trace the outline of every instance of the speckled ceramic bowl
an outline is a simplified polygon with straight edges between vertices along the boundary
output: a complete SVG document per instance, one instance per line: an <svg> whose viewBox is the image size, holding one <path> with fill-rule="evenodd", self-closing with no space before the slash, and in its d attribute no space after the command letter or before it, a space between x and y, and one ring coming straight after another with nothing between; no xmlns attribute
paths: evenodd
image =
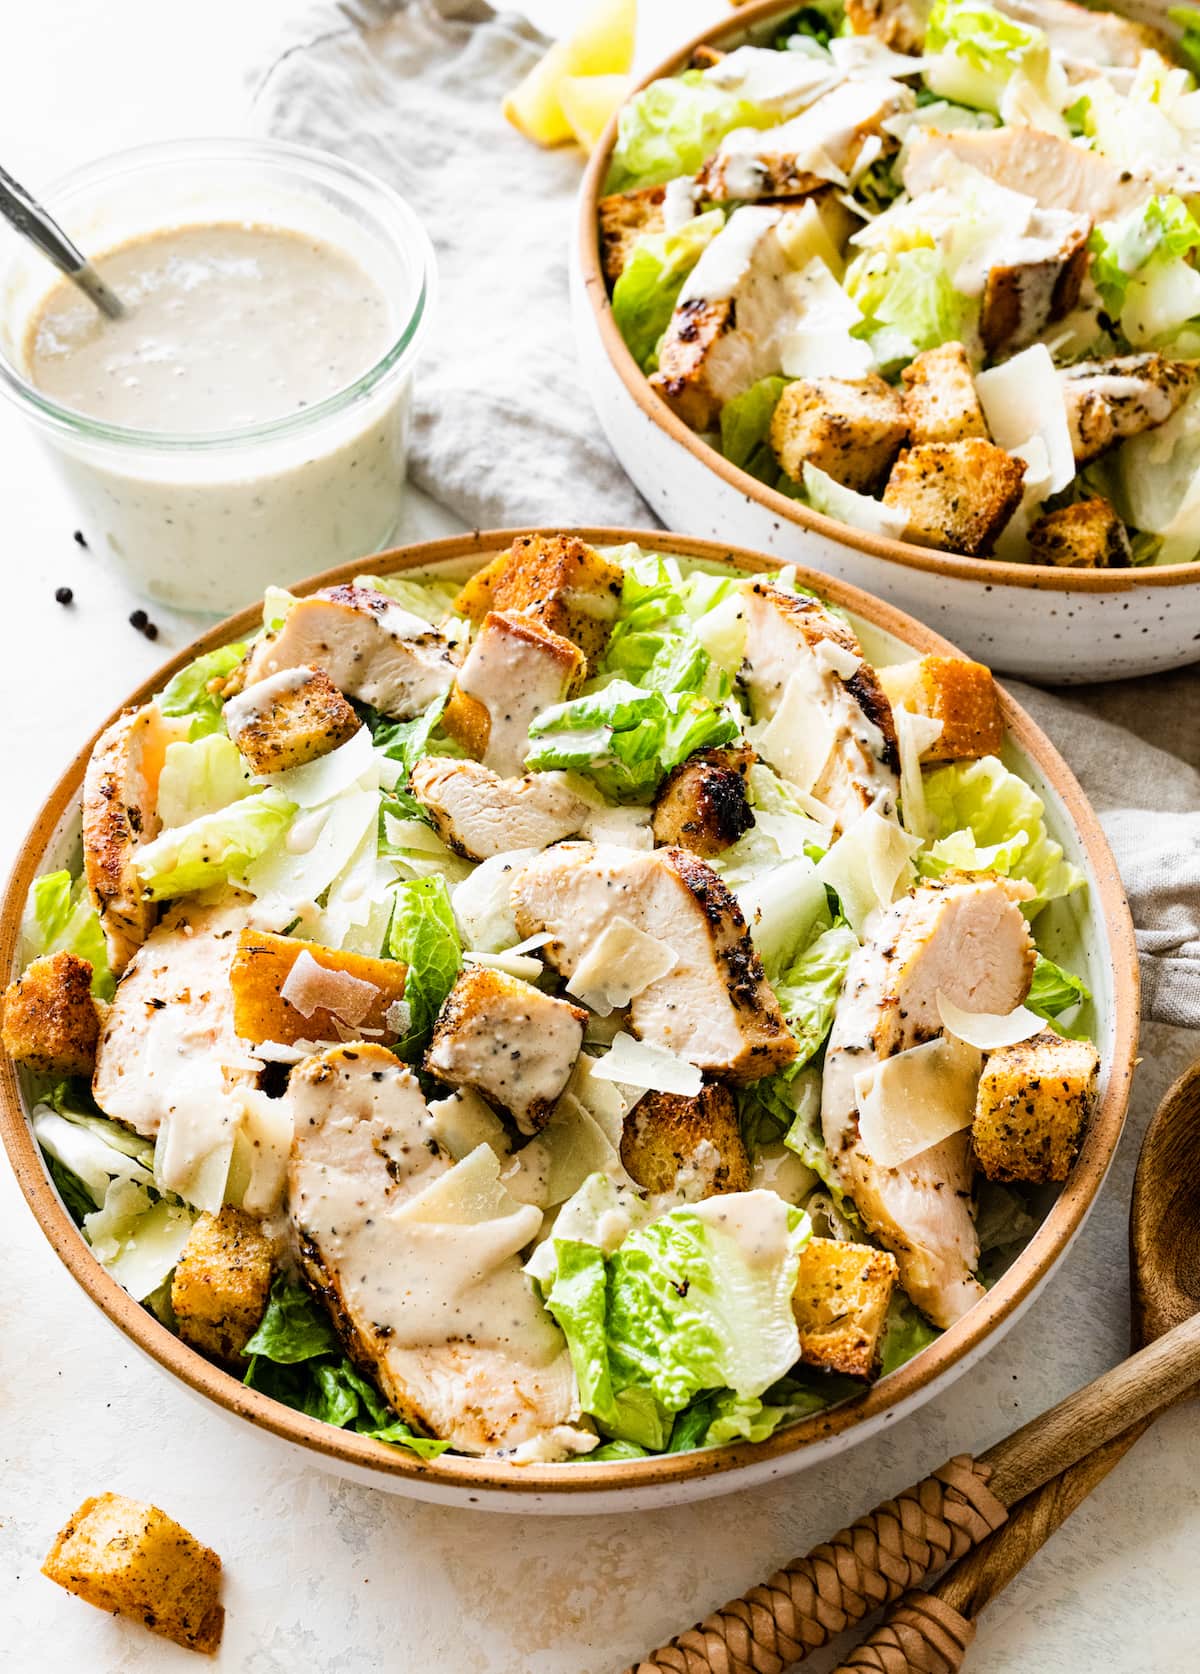
<svg viewBox="0 0 1200 1674"><path fill-rule="evenodd" d="M1113 679L1164 671L1200 660L1200 563L1136 569L1080 571L951 555L854 529L785 497L731 464L684 424L650 386L623 340L614 320L600 264L596 214L616 136L615 119L592 155L582 189L571 279L576 342L582 370L602 428L624 468L666 526L744 544L865 588L947 634L969 653L1005 673L1050 683ZM686 44L644 79L648 82L686 67L698 45L732 47L748 40L769 39L778 20L796 8L776 0L758 0ZM1164 6L1118 2L1113 8L1169 28Z"/></svg>
<svg viewBox="0 0 1200 1674"><path fill-rule="evenodd" d="M1101 1187L1121 1131L1136 1053L1139 972L1131 920L1112 854L1078 784L1050 742L1016 703L1002 693L1007 736L1003 754L1044 800L1050 830L1089 881L1087 890L1049 907L1048 951L1080 971L1094 995L1094 1032L1102 1058L1100 1103L1073 1171L1034 1237L984 1299L918 1357L853 1400L778 1432L770 1441L624 1462L526 1465L449 1456L427 1463L388 1445L314 1421L250 1389L185 1345L104 1272L68 1215L48 1175L32 1133L18 1075L8 1058L0 1059L0 1132L19 1183L48 1241L90 1298L148 1359L207 1402L342 1475L385 1490L438 1502L513 1512L580 1513L647 1508L730 1492L817 1464L895 1422L969 1369L1024 1311L1066 1253ZM78 857L81 788L90 745L70 765L36 817L19 854L0 912L0 982L15 976L20 919L32 878ZM885 664L925 652L952 653L954 648L918 623L841 581L802 571L799 580L848 612L872 661ZM518 530L460 536L371 558L374 573L437 572L463 579L510 545ZM592 528L573 531L597 546L637 543L685 558L724 562L752 572L772 563L743 549L656 532ZM194 656L255 631L261 615L254 606L214 628L178 654L126 700L139 705ZM362 565L347 565L295 586L299 594L352 579Z"/></svg>

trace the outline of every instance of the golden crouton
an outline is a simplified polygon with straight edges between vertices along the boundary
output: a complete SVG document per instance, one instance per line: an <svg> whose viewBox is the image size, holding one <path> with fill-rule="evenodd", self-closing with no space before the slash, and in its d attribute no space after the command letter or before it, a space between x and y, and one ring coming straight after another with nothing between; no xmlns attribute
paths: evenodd
<svg viewBox="0 0 1200 1674"><path fill-rule="evenodd" d="M663 205L666 187L658 185L600 198L598 209L600 247L603 272L611 288L626 268L638 238L647 233L656 233L664 230Z"/></svg>
<svg viewBox="0 0 1200 1674"><path fill-rule="evenodd" d="M455 602L455 609L479 623L490 612L515 612L536 619L544 628L575 643L593 666L603 652L621 601L623 570L576 537L565 535L533 535L517 537L509 551L497 557L465 585Z"/></svg>
<svg viewBox="0 0 1200 1674"><path fill-rule="evenodd" d="M1040 258L998 263L988 271L981 301L979 327L981 340L989 357L1010 354L1033 343L1049 323L1064 318L1077 305L1089 258L1090 218L1084 215L1074 216L1054 247L1048 238L1035 232L1033 241L1051 253Z"/></svg>
<svg viewBox="0 0 1200 1674"><path fill-rule="evenodd" d="M1125 524L1107 500L1098 497L1061 508L1042 517L1030 529L1028 538L1031 557L1035 562L1063 567L1092 568L1129 566L1133 554Z"/></svg>
<svg viewBox="0 0 1200 1674"><path fill-rule="evenodd" d="M1020 1043L993 1051L986 1057L978 1091L972 1135L975 1152L984 1173L992 1180L1041 1182L1065 1180L1082 1139L1095 1102L1099 1057L1091 1042L1071 1040L1046 1030Z"/></svg>
<svg viewBox="0 0 1200 1674"><path fill-rule="evenodd" d="M573 1070L581 1048L587 1011L549 995L527 982L497 970L469 965L460 973L437 1018L424 1066L427 1072L454 1088L468 1087L509 1112L521 1132L530 1134L544 1127Z"/></svg>
<svg viewBox="0 0 1200 1674"><path fill-rule="evenodd" d="M919 55L923 48L926 22L930 8L929 0L846 0L846 16L853 34L873 34L896 52Z"/></svg>
<svg viewBox="0 0 1200 1674"><path fill-rule="evenodd" d="M905 389L902 399L912 445L935 442L946 443L973 437L989 439L987 424L976 391L968 357L962 343L949 342L920 354L901 372Z"/></svg>
<svg viewBox="0 0 1200 1674"><path fill-rule="evenodd" d="M21 977L5 989L0 1006L3 1047L10 1057L38 1073L57 1075L89 1075L93 1069L100 1028L100 1013L91 993L92 965L67 951L34 960Z"/></svg>
<svg viewBox="0 0 1200 1674"><path fill-rule="evenodd" d="M529 723L545 708L575 696L587 676L587 658L575 642L547 628L526 612L507 611L487 613L461 670L459 679L473 688L469 693L455 683L442 716L442 729L470 755L485 762L504 777L524 770L525 749L497 752L492 740L492 714L497 711L508 721ZM513 666L519 661L522 679L514 683Z"/></svg>
<svg viewBox="0 0 1200 1674"><path fill-rule="evenodd" d="M256 1220L235 1207L225 1206L215 1215L206 1212L198 1218L184 1246L172 1277L171 1302L182 1339L203 1352L229 1362L238 1359L259 1323L267 1306L272 1274L272 1247Z"/></svg>
<svg viewBox="0 0 1200 1674"><path fill-rule="evenodd" d="M720 1083L708 1083L694 1096L647 1091L625 1118L620 1150L621 1161L632 1179L648 1192L694 1191L702 1198L751 1189L751 1167L739 1127L735 1098L728 1087Z"/></svg>
<svg viewBox="0 0 1200 1674"><path fill-rule="evenodd" d="M868 492L883 476L907 438L907 423L900 395L880 377L874 374L858 380L831 378L794 381L784 389L772 418L768 440L784 472L796 482L803 482L803 466L807 461L850 489Z"/></svg>
<svg viewBox="0 0 1200 1674"><path fill-rule="evenodd" d="M830 1371L869 1379L878 1364L888 1308L899 1270L893 1255L866 1245L813 1237L802 1252L793 1308L798 1327L802 1362Z"/></svg>
<svg viewBox="0 0 1200 1674"><path fill-rule="evenodd" d="M654 838L658 845L683 847L705 858L711 858L738 840L755 822L748 800L746 782L754 753L746 747L698 751L670 771L656 797L653 819Z"/></svg>
<svg viewBox="0 0 1200 1674"><path fill-rule="evenodd" d="M1021 501L1025 464L986 440L974 438L951 443L924 443L901 453L891 472L883 496L883 503L906 514L908 521L905 538L918 544L970 556L986 556Z"/></svg>
<svg viewBox="0 0 1200 1674"><path fill-rule="evenodd" d="M186 1648L212 1655L219 1648L225 1612L218 1598L222 1560L158 1508L115 1493L106 1493L86 1499L59 1533L41 1569L48 1578L98 1608L137 1620L154 1632Z"/></svg>
<svg viewBox="0 0 1200 1674"><path fill-rule="evenodd" d="M374 958L248 928L241 931L230 974L234 1008L234 1028L238 1036L254 1043L270 1041L289 1045L299 1040L335 1040L340 1037L334 1022L336 1007L317 1005L309 1016L285 999L281 993L297 960L306 952L321 969L342 974L373 986L375 993L362 1016L351 1010L354 1027L381 1031L384 1045L397 1039L403 1031L388 1025L385 1015L393 1002L403 999L408 967L397 961Z"/></svg>
<svg viewBox="0 0 1200 1674"><path fill-rule="evenodd" d="M357 731L361 723L350 703L322 669L288 669L283 676L255 683L225 705L224 715L229 735L252 770L258 774L281 772L307 763L341 746Z"/></svg>
<svg viewBox="0 0 1200 1674"><path fill-rule="evenodd" d="M942 722L942 733L922 753L921 762L934 763L969 759L997 753L1003 743L1004 727L998 693L990 670L985 665L963 658L930 655L904 663L879 667L876 673L893 709L904 709Z"/></svg>

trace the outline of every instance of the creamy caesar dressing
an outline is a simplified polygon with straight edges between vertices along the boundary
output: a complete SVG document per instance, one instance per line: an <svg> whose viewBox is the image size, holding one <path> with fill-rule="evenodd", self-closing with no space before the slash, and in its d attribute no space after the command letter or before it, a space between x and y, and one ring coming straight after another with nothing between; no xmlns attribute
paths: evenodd
<svg viewBox="0 0 1200 1674"><path fill-rule="evenodd" d="M503 628L483 632L473 645L459 673L457 683L462 692L484 706L490 719L483 764L504 777L522 772L530 746L529 727L533 720L545 709L563 700L563 667L554 655L539 655L529 641Z"/></svg>
<svg viewBox="0 0 1200 1674"><path fill-rule="evenodd" d="M106 252L100 258L106 280L127 306L123 317L110 321L66 279L56 286L28 327L24 356L31 381L40 391L79 412L130 428L198 435L258 424L302 410L345 388L383 356L393 335L392 311L385 294L354 260L330 245L283 229L232 223L166 229Z"/></svg>
<svg viewBox="0 0 1200 1674"><path fill-rule="evenodd" d="M266 716L278 699L301 690L313 679L313 671L309 666L284 669L255 682L244 691L228 699L224 706L226 729L232 737Z"/></svg>
<svg viewBox="0 0 1200 1674"><path fill-rule="evenodd" d="M787 1258L789 1230L789 1207L771 1191L754 1190L749 1192L710 1197L691 1206L691 1212L699 1219L733 1239L748 1266L767 1270L781 1266Z"/></svg>
<svg viewBox="0 0 1200 1674"><path fill-rule="evenodd" d="M703 72L705 81L750 103L787 115L795 113L834 85L837 77L836 68L827 57L751 46L740 46Z"/></svg>
<svg viewBox="0 0 1200 1674"><path fill-rule="evenodd" d="M681 289L679 302L712 303L730 298L746 274L761 238L769 230L777 226L782 217L781 210L750 205L736 210L723 229L705 249ZM779 259L780 272L786 271L788 265L780 250Z"/></svg>

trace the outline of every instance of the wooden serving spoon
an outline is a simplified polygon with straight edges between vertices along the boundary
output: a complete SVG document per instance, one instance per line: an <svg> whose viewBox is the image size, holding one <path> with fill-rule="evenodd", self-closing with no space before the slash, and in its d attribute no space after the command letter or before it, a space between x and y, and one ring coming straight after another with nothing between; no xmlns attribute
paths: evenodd
<svg viewBox="0 0 1200 1674"><path fill-rule="evenodd" d="M1118 1460L1157 1411L1200 1381L1200 1108L1200 1062L1170 1088L1146 1133L1137 1170L1131 1210L1132 1307L1135 1339L1148 1345L981 1455L958 1457L918 1484L881 1506L633 1666L625 1674L780 1674L838 1634L955 1563L963 1591L950 1590L975 1615ZM937 1654L910 1665L897 1644L879 1645L876 1660L843 1665L847 1669L903 1674L908 1667L953 1674L972 1630L951 1598L924 1595L904 1608L921 1619L896 1624L910 1649L921 1635L938 1640ZM968 1569L959 1561L1002 1526L1009 1531L1008 1509L1041 1489L1003 1558Z"/></svg>
<svg viewBox="0 0 1200 1674"><path fill-rule="evenodd" d="M974 1621L1133 1446L1158 1415L1154 1411L1025 1498L1002 1527L952 1567L930 1593L902 1599L869 1638L837 1668L841 1674L956 1674L975 1633ZM1200 1308L1200 1187L1196 1184L1200 1150L1200 1060L1170 1087L1145 1135L1135 1175L1130 1214L1131 1338L1135 1350L1167 1334Z"/></svg>

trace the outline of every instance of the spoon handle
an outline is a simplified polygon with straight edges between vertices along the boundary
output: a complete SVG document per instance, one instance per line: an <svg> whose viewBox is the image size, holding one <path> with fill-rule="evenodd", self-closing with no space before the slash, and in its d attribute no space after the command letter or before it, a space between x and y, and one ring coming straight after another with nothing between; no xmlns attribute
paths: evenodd
<svg viewBox="0 0 1200 1674"><path fill-rule="evenodd" d="M90 262L42 205L4 169L0 167L0 214L21 234L27 238L65 274L81 287L106 315L116 319L125 311L121 302L100 277Z"/></svg>

